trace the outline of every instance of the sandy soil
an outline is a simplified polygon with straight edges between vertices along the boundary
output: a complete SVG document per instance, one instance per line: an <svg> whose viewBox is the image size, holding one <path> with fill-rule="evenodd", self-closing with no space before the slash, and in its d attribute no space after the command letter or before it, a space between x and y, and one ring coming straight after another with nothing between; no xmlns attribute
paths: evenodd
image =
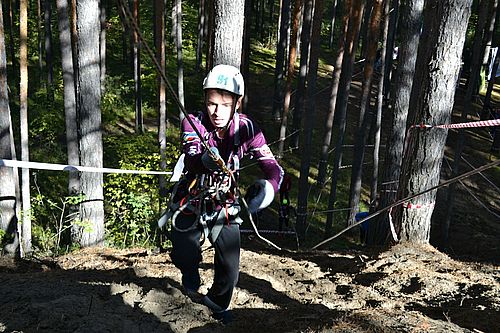
<svg viewBox="0 0 500 333"><path fill-rule="evenodd" d="M429 246L409 247L399 245L386 252L377 254L352 251L343 253L333 252L309 252L271 251L245 236L240 278L232 303L233 322L225 326L212 318L207 308L185 295L180 285L180 274L171 263L168 253L153 254L144 249L122 250L99 248L88 249L52 260L22 261L0 257L0 332L281 332L500 332L500 271L496 265L457 262ZM200 292L206 292L212 279L212 251L204 252L204 260L201 271L203 284Z"/></svg>

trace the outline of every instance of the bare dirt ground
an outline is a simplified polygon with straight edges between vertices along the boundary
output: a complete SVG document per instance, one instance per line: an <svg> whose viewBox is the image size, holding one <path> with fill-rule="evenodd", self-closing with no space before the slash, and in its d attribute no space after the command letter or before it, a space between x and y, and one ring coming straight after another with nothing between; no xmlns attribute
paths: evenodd
<svg viewBox="0 0 500 333"><path fill-rule="evenodd" d="M180 284L180 274L171 263L168 253L154 254L142 249L120 250L101 248L88 249L52 260L28 261L0 258L0 332L251 332L500 332L500 270L495 265L458 262L428 246L408 247L400 245L379 254L350 251L345 253L333 252L286 252L271 251L244 236L240 278L231 306L235 321L225 326L212 318L207 308L185 295ZM212 280L212 253L209 249L204 255L201 292L206 292Z"/></svg>

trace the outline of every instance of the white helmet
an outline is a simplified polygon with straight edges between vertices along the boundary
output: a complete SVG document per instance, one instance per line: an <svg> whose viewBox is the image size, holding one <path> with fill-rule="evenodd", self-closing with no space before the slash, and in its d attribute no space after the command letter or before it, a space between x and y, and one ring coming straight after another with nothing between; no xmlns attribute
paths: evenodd
<svg viewBox="0 0 500 333"><path fill-rule="evenodd" d="M223 64L213 67L204 80L203 85L203 90L210 89L221 89L240 96L244 96L244 80L240 72L236 67L228 65L221 65Z"/></svg>

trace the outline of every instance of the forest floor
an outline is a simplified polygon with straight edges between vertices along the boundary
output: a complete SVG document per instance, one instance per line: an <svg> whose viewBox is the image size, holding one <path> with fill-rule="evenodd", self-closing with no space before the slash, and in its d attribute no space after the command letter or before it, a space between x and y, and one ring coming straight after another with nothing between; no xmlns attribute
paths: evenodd
<svg viewBox="0 0 500 333"><path fill-rule="evenodd" d="M142 249L119 250L106 248L87 249L51 260L22 261L0 257L0 332L272 332L500 332L500 270L493 264L466 263L455 260L429 246L396 246L387 251L378 253L351 250L343 252L320 251L312 252L274 251L266 250L263 245L244 236L240 280L234 294L231 308L234 320L226 326L216 321L205 306L187 296L180 285L180 273L173 265L167 253L154 254ZM212 263L213 250L206 250L201 268L202 283L201 292L206 292L212 280Z"/></svg>
<svg viewBox="0 0 500 333"><path fill-rule="evenodd" d="M231 306L234 321L225 326L212 318L208 309L197 300L187 296L180 285L180 273L173 265L168 254L142 249L121 250L106 248L89 248L60 257L25 260L0 257L0 332L294 332L500 332L500 225L497 217L500 212L500 196L498 190L500 167L484 173L488 181L477 175L466 180L458 186L450 232L450 241L445 254L428 245L414 245L400 244L382 251L363 247L349 236L325 246L322 251L308 251L305 245L298 251L293 235L269 236L271 240L284 247L284 251L271 250L250 234L242 234L241 273ZM498 157L489 153L491 142L487 129L468 132L464 157L476 167ZM260 86L260 91L252 93L260 99L250 110L265 128L276 125L269 120L273 88ZM446 211L446 188L438 191L430 242L438 248L440 236L439 227ZM201 268L202 284L200 292L205 293L210 286L213 275L213 250L206 250ZM349 106L348 132L356 125L356 99ZM324 90L318 96L318 109L327 110L328 91ZM446 159L452 158L456 132L450 131ZM298 169L298 158L287 160L287 167ZM448 179L451 174L443 162L442 179ZM352 95L359 94L360 83L354 81ZM461 103L457 103L453 121L457 123ZM324 117L317 116L317 128L324 124ZM276 222L261 227L276 228ZM269 211L272 217L276 221L275 212Z"/></svg>

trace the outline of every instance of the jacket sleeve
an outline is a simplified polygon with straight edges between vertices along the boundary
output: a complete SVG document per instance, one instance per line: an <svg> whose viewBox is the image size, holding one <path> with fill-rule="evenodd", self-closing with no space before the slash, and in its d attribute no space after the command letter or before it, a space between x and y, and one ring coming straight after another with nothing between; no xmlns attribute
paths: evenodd
<svg viewBox="0 0 500 333"><path fill-rule="evenodd" d="M185 155L184 162L184 170L194 174L204 173L208 170L203 166L201 159L204 149L202 144L200 138L187 119L188 118L184 118L181 124L181 128L182 132L181 134L182 150ZM206 129L201 123L200 119L195 116L190 114L189 116L196 128L202 136L206 134Z"/></svg>
<svg viewBox="0 0 500 333"><path fill-rule="evenodd" d="M251 158L253 158L257 160L259 166L264 174L264 178L270 182L274 189L275 193L278 192L280 186L283 178L283 170L276 160L266 141L264 134L262 132L253 121L248 118L242 118L242 128L246 129L247 138L248 152Z"/></svg>

